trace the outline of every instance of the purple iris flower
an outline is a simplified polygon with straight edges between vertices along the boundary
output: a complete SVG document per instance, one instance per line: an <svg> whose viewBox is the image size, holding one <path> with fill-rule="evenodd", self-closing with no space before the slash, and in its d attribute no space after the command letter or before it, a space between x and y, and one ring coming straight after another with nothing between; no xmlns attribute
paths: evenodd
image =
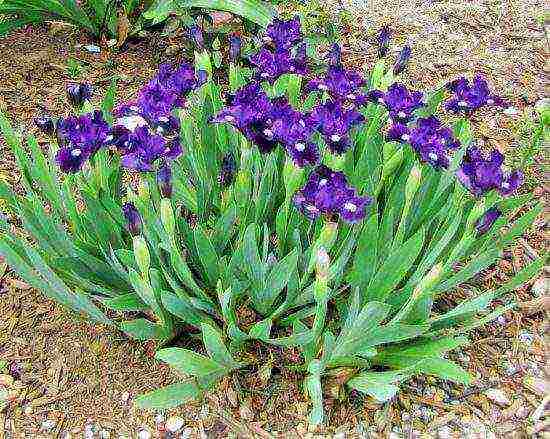
<svg viewBox="0 0 550 439"><path fill-rule="evenodd" d="M179 96L170 89L166 87L158 80L153 80L142 89L140 90L137 103L141 110L142 114L147 120L156 121L161 117L168 117L171 113L172 109L176 107L176 103Z"/></svg>
<svg viewBox="0 0 550 439"><path fill-rule="evenodd" d="M367 97L368 101L384 104L388 110L391 118L393 122L406 123L411 119L415 110L422 107L424 105L422 92L409 91L403 84L395 83L388 88L386 94L378 90L373 90L368 93Z"/></svg>
<svg viewBox="0 0 550 439"><path fill-rule="evenodd" d="M267 28L266 31L265 41L273 45L277 51L287 51L301 41L302 37L300 20L298 16L295 16L292 20L285 21L275 18Z"/></svg>
<svg viewBox="0 0 550 439"><path fill-rule="evenodd" d="M316 107L309 116L309 122L313 127L317 128L324 137L328 147L333 152L339 154L343 153L349 148L350 144L349 132L352 127L364 121L364 116L360 113L353 109L345 109L341 103L332 101L329 101Z"/></svg>
<svg viewBox="0 0 550 439"><path fill-rule="evenodd" d="M173 189L172 182L172 172L170 167L165 161L160 167L157 172L157 184L159 188L161 194L163 198L171 198Z"/></svg>
<svg viewBox="0 0 550 439"><path fill-rule="evenodd" d="M235 95L229 98L229 105L220 111L216 116L212 118L211 122L216 123L229 123L243 133L245 133L246 129L253 124L259 124L265 117L265 115L271 112L272 104L267 95L258 83L251 83L244 86L237 91Z"/></svg>
<svg viewBox="0 0 550 439"><path fill-rule="evenodd" d="M237 164L234 155L230 152L224 156L222 160L220 172L218 176L218 182L222 188L226 188L230 186L234 182L235 176L237 169Z"/></svg>
<svg viewBox="0 0 550 439"><path fill-rule="evenodd" d="M237 62L240 57L242 45L242 38L237 35L231 35L229 38L229 56L230 62L235 63Z"/></svg>
<svg viewBox="0 0 550 439"><path fill-rule="evenodd" d="M173 159L180 155L182 151L178 140L169 141L158 135L152 134L147 127L138 127L129 137L129 139L123 151L121 162L124 167L136 170L140 172L148 172L153 170L153 163L160 158Z"/></svg>
<svg viewBox="0 0 550 439"><path fill-rule="evenodd" d="M87 83L72 83L67 86L67 95L70 103L75 107L81 107L85 101L90 100L93 91L93 87Z"/></svg>
<svg viewBox="0 0 550 439"><path fill-rule="evenodd" d="M122 207L123 214L127 222L128 229L130 233L134 236L140 235L142 224L141 216L133 203L127 201Z"/></svg>
<svg viewBox="0 0 550 439"><path fill-rule="evenodd" d="M479 235L482 235L488 232L495 222L503 213L497 208L493 207L488 210L476 223L476 229Z"/></svg>
<svg viewBox="0 0 550 439"><path fill-rule="evenodd" d="M306 62L305 45L300 45L295 49L293 54L290 50L285 50L273 52L263 46L255 55L250 57L251 63L256 66L256 79L262 81L267 81L272 85L282 74L291 73L303 75L308 73Z"/></svg>
<svg viewBox="0 0 550 439"><path fill-rule="evenodd" d="M341 172L334 171L324 165L320 165L311 173L304 187L294 195L294 202L297 208L306 216L312 220L322 215L332 216L339 215L345 222L354 223L358 222L364 218L366 214L366 207L373 201L368 197L359 197L354 189L348 185L345 175Z"/></svg>
<svg viewBox="0 0 550 439"><path fill-rule="evenodd" d="M391 31L389 26L383 26L380 31L377 37L378 49L378 54L379 58L384 58L387 54L389 49L389 45L391 37Z"/></svg>
<svg viewBox="0 0 550 439"><path fill-rule="evenodd" d="M49 115L42 115L35 118L34 117L34 122L37 128L45 134L51 136L53 135L55 131L55 127L54 123L52 119Z"/></svg>
<svg viewBox="0 0 550 439"><path fill-rule="evenodd" d="M466 188L475 196L480 196L494 189L499 191L501 195L506 196L516 191L523 182L523 175L521 171L517 170L510 172L505 172L502 168L504 161L504 157L499 151L495 150L491 151L489 157L485 157L481 150L476 147L469 148L457 173L457 177Z"/></svg>
<svg viewBox="0 0 550 439"><path fill-rule="evenodd" d="M57 123L56 132L59 142L60 148L56 156L56 161L63 172L75 173L82 169L83 164L96 152L108 142L108 137L110 129L101 112L96 110L92 113L85 114L77 117L72 116L65 119L59 119Z"/></svg>
<svg viewBox="0 0 550 439"><path fill-rule="evenodd" d="M410 46L407 45L403 47L403 48L400 52L397 59L393 69L394 75L398 75L404 71L407 65L411 55L411 50Z"/></svg>
<svg viewBox="0 0 550 439"><path fill-rule="evenodd" d="M315 79L309 82L307 86L307 91L318 90L327 91L335 100L344 101L349 101L357 105L361 105L367 102L367 98L360 88L366 86L366 81L359 73L352 70L346 70L340 67L330 66L324 79Z"/></svg>
<svg viewBox="0 0 550 439"><path fill-rule="evenodd" d="M391 125L386 135L386 139L390 141L394 141L404 143L408 143L410 140L410 129L404 124L398 122Z"/></svg>
<svg viewBox="0 0 550 439"><path fill-rule="evenodd" d="M419 118L416 123L416 127L410 128L401 123L394 123L389 129L387 135L387 139L410 144L422 161L428 163L437 168L447 168L449 164L449 159L448 155L450 151L458 148L460 144L455 138L451 129L443 126L440 120L433 116L426 118Z"/></svg>
<svg viewBox="0 0 550 439"><path fill-rule="evenodd" d="M463 113L470 114L482 107L488 105L498 106L504 108L508 105L503 99L496 95L492 94L485 79L478 74L473 80L471 86L469 81L465 77L461 77L447 84L447 88L453 93L453 97L444 104L446 109L455 113Z"/></svg>
<svg viewBox="0 0 550 439"><path fill-rule="evenodd" d="M70 144L69 146L66 146L59 149L56 155L55 160L62 172L67 173L76 173L81 170L83 165L90 156L89 152L84 150L75 145Z"/></svg>

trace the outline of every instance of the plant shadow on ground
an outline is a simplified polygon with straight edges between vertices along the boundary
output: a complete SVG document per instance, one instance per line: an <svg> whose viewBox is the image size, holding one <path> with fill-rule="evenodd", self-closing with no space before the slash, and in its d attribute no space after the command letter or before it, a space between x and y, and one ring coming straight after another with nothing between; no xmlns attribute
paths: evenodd
<svg viewBox="0 0 550 439"><path fill-rule="evenodd" d="M133 408L132 399L136 394L176 381L176 377L167 367L153 359L153 346L129 341L119 333L86 324L16 280L0 261L0 359L17 368L16 381L12 385L14 401L7 411L0 410L0 429L14 433L14 437L57 437L70 430L77 437L92 429L130 436L144 428L154 432L163 430L160 416ZM507 313L499 321L489 324L471 336L471 347L452 356L477 378L475 386L468 389L433 379L411 381L398 398L382 406L355 393L343 398L336 375L333 385L327 386L327 413L331 416L326 431L350 434L355 438L368 431L374 431L386 438L397 427L400 435L415 430L433 434L446 428L456 431L483 431L498 425L498 436L532 431L529 417L540 404L544 359L542 318L535 285L518 289L514 294L519 302L531 305ZM179 40L131 43L125 52L107 57L105 52L92 55L76 45L88 43L80 35L50 26L18 32L0 42L0 106L31 131L33 118L42 105L54 114L66 113L64 85L71 79L66 67L67 59L74 58L88 67L80 76L96 86L98 101L105 92L113 75L119 75L119 99L128 99L155 70L157 61L178 53ZM253 346L248 351L255 361L250 368L224 381L203 402L176 409L164 415L164 420L171 414L182 418L191 437L226 437L231 433L243 437L267 437L265 431L280 431L283 437L304 437L307 433L307 402L290 367L294 358L281 358L279 350ZM533 230L498 264L476 279L476 287L485 288L502 283L544 248L543 219L536 221ZM0 143L0 177L16 184L18 179L6 146ZM468 296L470 285L458 290L453 300L460 301ZM498 401L491 389L498 389L505 396ZM55 420L52 430L45 428L44 420ZM495 122L502 131L507 121L500 119ZM496 141L484 130L482 134L491 143ZM536 188L537 197L546 197L544 190ZM349 59L353 62L354 42L350 41L351 52ZM373 51L360 61L368 63ZM439 83L440 78L433 77L431 86ZM422 77L422 83L430 82L430 78Z"/></svg>

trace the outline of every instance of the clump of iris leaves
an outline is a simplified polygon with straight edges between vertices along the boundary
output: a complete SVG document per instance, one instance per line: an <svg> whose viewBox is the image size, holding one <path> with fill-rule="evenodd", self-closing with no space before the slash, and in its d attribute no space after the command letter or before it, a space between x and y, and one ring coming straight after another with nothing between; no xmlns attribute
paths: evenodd
<svg viewBox="0 0 550 439"><path fill-rule="evenodd" d="M450 130L433 117L450 92L446 108L466 116L480 106L497 102L479 78L471 85L464 78L423 96L394 83L411 52L406 48L392 69L382 57L367 77L343 69L336 45L331 52L328 77L311 80L300 41L299 22L276 22L268 28L265 47L252 59L255 69L240 65L235 40L226 83L215 84L208 52L196 52L195 67L165 67L142 91L136 101L114 108L115 86L111 87L99 111L91 113L88 86L72 86L69 91L72 102L79 107L80 118L38 121L41 128L53 135L46 155L32 135L23 136L12 128L5 115L0 115L0 128L17 161L25 194L20 196L0 180L0 195L6 215L1 217L0 253L21 278L56 301L96 322L113 326L138 340L157 340L157 357L181 373L182 381L138 397L136 403L144 408L169 408L199 397L226 375L257 367L246 353L250 345L264 344L300 353L300 362L287 365L304 374L304 388L312 404L310 422L323 423L323 383L337 374L344 389L354 389L383 402L393 398L401 383L423 373L467 385L472 377L444 354L468 343L465 334L513 308L514 302L505 303L503 296L538 273L546 257L535 260L496 290L470 289L474 296L450 307L456 288L496 262L542 211L530 194L513 195L522 175L504 171L498 153L488 158L474 148L469 120L458 116ZM190 338L202 340L203 352L170 346ZM380 34L381 55L387 55L388 29ZM240 314L245 311L255 319L244 325Z"/></svg>

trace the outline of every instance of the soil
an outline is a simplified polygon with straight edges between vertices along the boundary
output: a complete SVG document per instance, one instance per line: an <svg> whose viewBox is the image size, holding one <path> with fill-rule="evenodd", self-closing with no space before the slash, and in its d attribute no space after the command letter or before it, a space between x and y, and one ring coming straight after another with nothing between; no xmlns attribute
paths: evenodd
<svg viewBox="0 0 550 439"><path fill-rule="evenodd" d="M152 346L133 342L110 329L86 323L19 281L0 259L0 384L9 388L12 401L6 411L0 406L0 438L150 437L196 437L206 438L231 437L378 437L382 438L421 437L531 437L545 434L543 396L550 391L546 370L542 302L548 288L543 277L518 289L505 299L514 298L522 305L471 335L471 346L450 356L477 377L475 384L468 388L429 378L407 383L398 397L383 406L354 393L342 399L337 395L326 395L329 424L321 430L307 431L308 402L297 382L283 370L273 369L269 380L261 373L242 374L225 380L202 401L161 414L136 409L131 402L136 395L175 381L177 377L164 365L154 360ZM409 79L417 88L437 86L454 74L483 71L521 113L543 97L543 61L546 48L542 24L538 20L544 5L536 1L408 1L392 2L391 8L381 1L364 3L351 0L342 6L353 19L346 35L345 59L350 65L371 68L376 56L369 38L382 23L391 24L395 32L394 52L406 41L414 47ZM157 36L131 43L120 53L103 49L99 54L89 53L83 46L93 43L86 36L55 23L17 31L0 41L0 107L21 130L34 132L32 117L44 110L59 116L67 113L64 86L73 79L68 74L67 59L76 59L85 69L76 79L88 81L95 86L94 101L99 102L114 75L118 77L118 99L128 99L154 73L159 61L179 55L183 50L180 34L168 39ZM476 284L486 287L502 283L545 249L545 219L537 218L530 232L496 264L476 279ZM492 118L488 126L476 125L476 131L488 142L504 150L514 145L512 128L520 115L500 115ZM19 178L7 146L0 140L0 176L16 186ZM166 420L174 422L174 416L183 420L183 427L173 436L166 431ZM471 285L460 288L452 299L458 301L468 296ZM539 183L533 190L543 200L548 188ZM338 20L341 10L327 6ZM1 372L3 360L10 373Z"/></svg>

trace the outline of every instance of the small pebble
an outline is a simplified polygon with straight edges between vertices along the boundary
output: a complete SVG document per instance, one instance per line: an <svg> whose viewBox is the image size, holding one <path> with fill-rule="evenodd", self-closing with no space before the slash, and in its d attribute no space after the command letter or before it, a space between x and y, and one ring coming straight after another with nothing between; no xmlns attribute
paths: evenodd
<svg viewBox="0 0 550 439"><path fill-rule="evenodd" d="M182 431L179 437L179 439L187 439L191 438L192 432L193 434L193 430L190 426Z"/></svg>
<svg viewBox="0 0 550 439"><path fill-rule="evenodd" d="M181 429L182 428L184 424L184 420L180 417L172 416L173 417L169 417L166 421L165 428L170 432L174 433Z"/></svg>
<svg viewBox="0 0 550 439"><path fill-rule="evenodd" d="M502 112L505 114L509 116L519 115L519 111L517 108L513 107L508 107Z"/></svg>
<svg viewBox="0 0 550 439"><path fill-rule="evenodd" d="M494 389L488 389L485 393L486 397L490 400L502 406L509 406L511 403L507 395L500 389L496 389L492 388Z"/></svg>
<svg viewBox="0 0 550 439"><path fill-rule="evenodd" d="M152 437L150 432L148 430L144 429L143 429L139 431L137 436L138 438L139 439L149 439Z"/></svg>
<svg viewBox="0 0 550 439"><path fill-rule="evenodd" d="M451 428L447 426L442 426L444 427L440 427L437 431L437 435L438 439L451 439L453 434Z"/></svg>
<svg viewBox="0 0 550 439"><path fill-rule="evenodd" d="M124 392L121 396L121 401L123 404L127 404L130 398L130 393L128 392Z"/></svg>
<svg viewBox="0 0 550 439"><path fill-rule="evenodd" d="M41 430L45 432L50 432L55 426L55 421L54 421L50 419L45 419L41 424Z"/></svg>
<svg viewBox="0 0 550 439"><path fill-rule="evenodd" d="M101 48L99 46L93 45L87 45L83 47L89 52L92 53L99 53L101 52Z"/></svg>
<svg viewBox="0 0 550 439"><path fill-rule="evenodd" d="M523 331L519 334L518 338L521 342L527 344L527 345L531 345L534 339L532 334L528 332L524 331Z"/></svg>
<svg viewBox="0 0 550 439"><path fill-rule="evenodd" d="M104 429L102 429L99 434L100 438L101 439L109 439L111 435L109 431Z"/></svg>
<svg viewBox="0 0 550 439"><path fill-rule="evenodd" d="M161 413L157 413L154 418L156 426L157 425L159 425L163 423L165 419L164 415Z"/></svg>
<svg viewBox="0 0 550 439"><path fill-rule="evenodd" d="M548 280L543 277L541 277L534 282L531 288L532 291L536 296L541 297L548 295L549 285L549 284Z"/></svg>

